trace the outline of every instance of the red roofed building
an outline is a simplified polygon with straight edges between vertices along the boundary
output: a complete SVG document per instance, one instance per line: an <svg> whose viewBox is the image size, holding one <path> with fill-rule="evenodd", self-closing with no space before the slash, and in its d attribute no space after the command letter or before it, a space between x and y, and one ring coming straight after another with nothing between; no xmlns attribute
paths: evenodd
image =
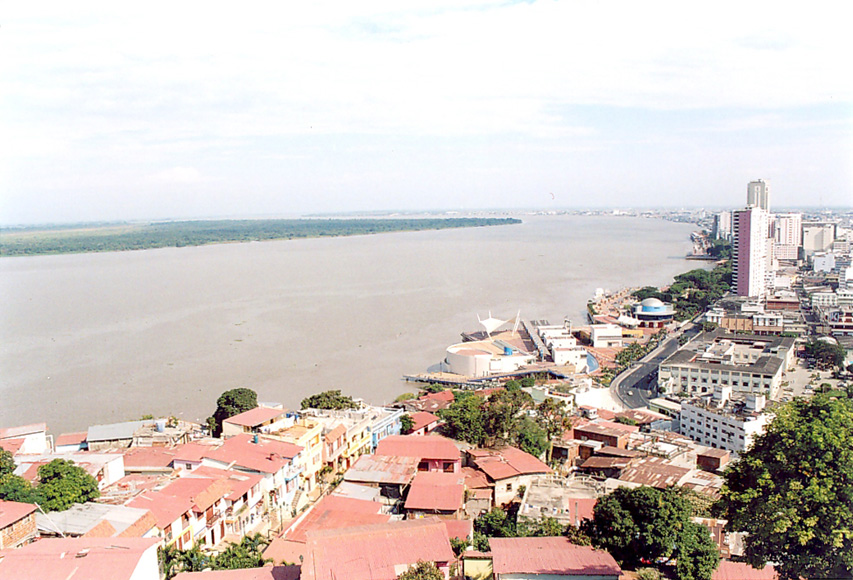
<svg viewBox="0 0 853 580"><path fill-rule="evenodd" d="M302 447L289 443L250 434L241 434L228 439L218 448L208 452L202 460L202 465L224 469L231 469L263 475L262 488L267 495L264 506L273 509L291 509L298 486L298 478L302 471Z"/></svg>
<svg viewBox="0 0 853 580"><path fill-rule="evenodd" d="M125 473L160 473L169 474L174 470L172 466L176 453L175 448L159 447L132 447L124 450L124 467Z"/></svg>
<svg viewBox="0 0 853 580"><path fill-rule="evenodd" d="M418 471L441 471L455 474L461 470L461 452L451 440L443 437L430 435L425 437L399 435L387 437L378 443L375 454L380 456L415 457L419 459Z"/></svg>
<svg viewBox="0 0 853 580"><path fill-rule="evenodd" d="M229 570L220 570L200 572L186 572L175 575L174 580L299 580L300 576L300 565L288 565L286 566L268 566L257 568L252 568Z"/></svg>
<svg viewBox="0 0 853 580"><path fill-rule="evenodd" d="M77 432L61 434L55 439L54 450L58 453L79 451L87 449L87 431Z"/></svg>
<svg viewBox="0 0 853 580"><path fill-rule="evenodd" d="M287 410L260 406L255 408L233 416L224 420L222 424L222 434L224 438L227 438L244 433L270 433L286 427Z"/></svg>
<svg viewBox="0 0 853 580"><path fill-rule="evenodd" d="M454 558L445 523L433 518L405 521L335 530L309 532L307 539L307 553L302 566L302 580L396 580L399 575L420 561L435 562L445 578L449 578L449 567Z"/></svg>
<svg viewBox="0 0 853 580"><path fill-rule="evenodd" d="M156 525L162 533L166 546L173 545L180 550L193 548L194 542L193 530L198 525L191 498L177 497L156 491L142 493L126 504L130 507L140 508L150 510L156 521Z"/></svg>
<svg viewBox="0 0 853 580"><path fill-rule="evenodd" d="M263 513L263 492L261 484L263 478L262 474L226 470L203 466L184 474L188 478L207 478L222 481L228 488L229 492L225 497L225 511L224 515L226 535L232 534L238 536L250 534L261 526Z"/></svg>
<svg viewBox="0 0 853 580"><path fill-rule="evenodd" d="M8 444L12 449L6 449L15 454L40 454L50 451L48 444L46 435L47 427L46 423L38 423L29 425L4 428L0 428L0 447L5 449Z"/></svg>
<svg viewBox="0 0 853 580"><path fill-rule="evenodd" d="M455 398L451 389L447 389L434 393L429 393L420 397L415 400L411 400L402 402L403 407L407 410L416 412L421 411L432 413L448 408Z"/></svg>
<svg viewBox="0 0 853 580"><path fill-rule="evenodd" d="M381 511L383 505L375 502L332 495L326 495L319 501L302 517L292 522L282 535L275 539L264 552L264 558L271 558L275 563L288 562L300 562L307 554L306 544L308 532L320 530L331 530L386 523L390 521L392 516Z"/></svg>
<svg viewBox="0 0 853 580"><path fill-rule="evenodd" d="M511 502L515 498L520 486L530 487L534 475L552 473L551 469L537 458L515 447L508 446L500 449L472 449L467 451L470 460L477 468L486 474L490 482L494 483L494 504L500 505Z"/></svg>
<svg viewBox="0 0 853 580"><path fill-rule="evenodd" d="M617 580L623 572L613 557L605 551L572 544L566 537L528 537L526 538L490 538L489 542L493 561L494 580L547 578L555 580L559 578L575 579Z"/></svg>
<svg viewBox="0 0 853 580"><path fill-rule="evenodd" d="M213 546L220 542L225 536L225 525L224 516L226 507L225 496L231 492L227 483L221 479L193 478L186 477L177 479L162 489L159 494L171 496L181 500L187 499L191 502L194 519L194 523L192 527L193 537L197 540L203 538L208 546Z"/></svg>
<svg viewBox="0 0 853 580"><path fill-rule="evenodd" d="M113 538L51 538L32 543L16 550L4 551L0 560L0 578L23 580L160 580L156 548L163 542L160 538Z"/></svg>
<svg viewBox="0 0 853 580"><path fill-rule="evenodd" d="M410 414L413 424L411 432L407 433L407 435L426 435L434 431L440 422L440 418L433 414L428 412L416 412Z"/></svg>
<svg viewBox="0 0 853 580"><path fill-rule="evenodd" d="M734 562L722 560L719 565L712 575L711 580L778 580L779 577L772 565L767 565L761 569L756 569L746 563Z"/></svg>
<svg viewBox="0 0 853 580"><path fill-rule="evenodd" d="M33 504L0 500L0 550L19 547L31 541L37 536L37 527L34 513L38 507Z"/></svg>
<svg viewBox="0 0 853 580"><path fill-rule="evenodd" d="M457 519L461 518L464 501L464 476L461 472L455 473L433 472L419 472L412 482L404 505L408 518L419 518L430 515L435 515L443 519Z"/></svg>

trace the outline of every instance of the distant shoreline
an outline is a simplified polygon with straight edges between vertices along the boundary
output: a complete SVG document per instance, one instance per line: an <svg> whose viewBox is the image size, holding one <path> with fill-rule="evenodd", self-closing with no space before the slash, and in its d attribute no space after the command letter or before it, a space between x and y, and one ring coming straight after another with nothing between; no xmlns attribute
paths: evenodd
<svg viewBox="0 0 853 580"><path fill-rule="evenodd" d="M0 232L0 257L52 255L124 251L176 247L187 247L226 243L366 235L384 233L509 225L523 223L519 218L476 218L331 219L215 220L84 226L76 228L37 228L5 229Z"/></svg>

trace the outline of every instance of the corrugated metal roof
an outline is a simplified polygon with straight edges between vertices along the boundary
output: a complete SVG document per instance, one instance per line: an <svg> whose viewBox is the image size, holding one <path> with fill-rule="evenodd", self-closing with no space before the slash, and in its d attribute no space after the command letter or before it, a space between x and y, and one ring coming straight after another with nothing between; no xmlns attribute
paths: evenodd
<svg viewBox="0 0 853 580"><path fill-rule="evenodd" d="M450 439L438 436L406 436L402 435L396 436L392 435L383 439L378 443L375 453L377 455L387 455L401 457L416 457L420 459L429 459L455 461L460 460L461 454L459 450Z"/></svg>
<svg viewBox="0 0 853 580"><path fill-rule="evenodd" d="M403 485L409 484L415 476L420 458L412 457L380 456L372 455L363 455L357 461L343 476L346 481L369 483L379 483Z"/></svg>
<svg viewBox="0 0 853 580"><path fill-rule="evenodd" d="M90 442L106 441L132 439L135 432L139 429L146 425L152 425L153 427L154 422L150 420L146 421L134 421L102 425L95 425L88 428L86 440Z"/></svg>
<svg viewBox="0 0 853 580"><path fill-rule="evenodd" d="M444 511L456 511L462 507L464 499L464 476L460 473L428 472L419 472L415 477L409 490L404 509L411 510Z"/></svg>

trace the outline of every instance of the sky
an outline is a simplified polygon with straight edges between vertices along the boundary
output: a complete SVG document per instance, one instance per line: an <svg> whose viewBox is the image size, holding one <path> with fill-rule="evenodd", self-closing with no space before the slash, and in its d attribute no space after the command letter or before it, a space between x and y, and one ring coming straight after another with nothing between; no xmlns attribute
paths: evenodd
<svg viewBox="0 0 853 580"><path fill-rule="evenodd" d="M79 2L6 2L0 18L0 224L195 218L283 216L339 212L604 207L739 207L745 203L747 182L761 178L770 182L772 206L853 206L853 76L850 72L853 36L837 2L714 2L411 0L276 2Z"/></svg>

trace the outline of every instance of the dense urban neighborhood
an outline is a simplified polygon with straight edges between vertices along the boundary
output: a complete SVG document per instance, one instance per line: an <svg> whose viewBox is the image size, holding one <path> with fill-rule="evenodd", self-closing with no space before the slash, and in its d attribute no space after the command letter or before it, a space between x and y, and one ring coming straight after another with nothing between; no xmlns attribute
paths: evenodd
<svg viewBox="0 0 853 580"><path fill-rule="evenodd" d="M124 580L217 580L616 579L755 580L852 577L853 573L853 235L849 215L771 213L769 183L749 182L745 208L691 217L702 227L694 235L694 258L704 266L677 276L669 286L600 289L588 304L588 321L479 316L430 371L405 376L410 391L383 405L373 405L332 388L303 399L298 410L258 398L251 386L235 386L210 403L211 416L204 422L149 416L55 435L46 424L0 425L0 579L69 578Z"/></svg>

